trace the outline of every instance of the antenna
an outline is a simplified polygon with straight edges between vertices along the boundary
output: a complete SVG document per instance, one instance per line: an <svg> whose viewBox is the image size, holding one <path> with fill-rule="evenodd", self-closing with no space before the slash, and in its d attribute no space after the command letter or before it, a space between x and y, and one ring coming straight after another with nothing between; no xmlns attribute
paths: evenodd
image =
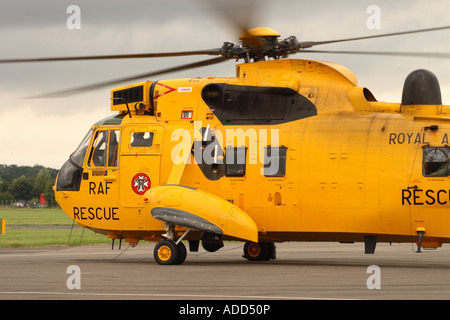
<svg viewBox="0 0 450 320"><path fill-rule="evenodd" d="M128 102L125 98L119 97L114 97L109 99L114 100L119 100L124 101L125 105L126 104L128 112L129 117L132 118L130 110L128 103Z"/></svg>

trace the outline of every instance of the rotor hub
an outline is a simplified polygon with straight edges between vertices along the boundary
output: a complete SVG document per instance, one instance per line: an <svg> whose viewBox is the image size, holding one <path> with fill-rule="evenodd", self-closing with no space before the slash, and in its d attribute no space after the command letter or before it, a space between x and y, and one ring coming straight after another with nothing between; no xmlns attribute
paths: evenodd
<svg viewBox="0 0 450 320"><path fill-rule="evenodd" d="M239 40L245 41L247 39L257 37L280 37L280 34L274 30L269 28L261 27L257 27L245 31L239 38Z"/></svg>
<svg viewBox="0 0 450 320"><path fill-rule="evenodd" d="M280 34L274 30L269 28L259 27L250 29L243 33L239 38L241 41L238 45L230 42L225 42L220 50L221 55L228 59L234 59L238 60L243 59L247 62L254 61L263 61L267 58L271 58L275 59L286 58L290 54L296 53L300 47L300 43L297 41L296 37L292 36L283 40L279 40Z"/></svg>

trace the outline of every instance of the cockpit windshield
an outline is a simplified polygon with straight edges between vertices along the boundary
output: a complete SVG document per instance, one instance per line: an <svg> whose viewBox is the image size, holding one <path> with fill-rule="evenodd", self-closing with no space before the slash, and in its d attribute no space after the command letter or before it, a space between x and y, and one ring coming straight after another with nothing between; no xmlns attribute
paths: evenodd
<svg viewBox="0 0 450 320"><path fill-rule="evenodd" d="M56 186L56 191L78 191L80 187L82 177L83 169L83 163L89 144L93 132L92 128L85 137L79 147L74 151L70 157L64 164L60 170L58 176Z"/></svg>
<svg viewBox="0 0 450 320"><path fill-rule="evenodd" d="M74 163L81 167L83 163L84 158L88 148L91 136L92 136L93 130L91 129L82 141L78 148L74 151L70 157Z"/></svg>

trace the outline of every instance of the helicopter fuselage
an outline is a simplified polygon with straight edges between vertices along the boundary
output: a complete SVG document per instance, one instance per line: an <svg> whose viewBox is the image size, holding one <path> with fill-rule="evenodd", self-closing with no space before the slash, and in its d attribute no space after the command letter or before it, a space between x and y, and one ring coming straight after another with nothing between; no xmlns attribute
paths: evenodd
<svg viewBox="0 0 450 320"><path fill-rule="evenodd" d="M96 123L80 146L62 168L56 183L56 199L66 214L80 225L113 239L123 239L135 245L139 240L158 241L164 238L168 223L174 224L177 237L192 229L184 240L199 240L206 229L224 238L258 242L313 241L362 242L375 239L380 242L416 242L420 234L421 247L438 247L450 240L450 206L449 161L450 107L439 105L407 105L378 102L366 88L358 87L356 77L346 68L332 63L285 59L238 65L236 77L182 79L141 83L112 90L112 110L119 111L117 115Z"/></svg>

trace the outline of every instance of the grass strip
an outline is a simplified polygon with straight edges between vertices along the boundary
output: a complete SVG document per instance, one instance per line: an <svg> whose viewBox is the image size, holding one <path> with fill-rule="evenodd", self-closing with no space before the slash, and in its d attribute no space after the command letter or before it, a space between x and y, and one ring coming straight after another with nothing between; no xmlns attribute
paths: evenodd
<svg viewBox="0 0 450 320"><path fill-rule="evenodd" d="M0 247L29 247L52 246L57 246L66 245L71 246L104 243L109 243L112 241L101 234L97 234L89 230L84 230L79 228L73 229L72 234L70 234L70 229L12 229L7 230L6 234L0 237Z"/></svg>
<svg viewBox="0 0 450 320"><path fill-rule="evenodd" d="M86 229L84 231L80 228L74 228L71 233L71 229L28 229L30 228L23 229L9 228L5 235L0 235L0 247L24 247L47 246L55 246L66 245L73 246L105 243L109 243L112 241L103 235L98 234Z"/></svg>
<svg viewBox="0 0 450 320"><path fill-rule="evenodd" d="M5 207L0 209L0 219L6 219L6 235L0 235L0 247L26 247L45 246L74 245L82 245L104 243L109 243L112 241L101 234L97 234L90 230L77 227L73 229L71 234L72 221L60 208L38 208L34 209ZM53 228L47 226L65 226L68 228Z"/></svg>
<svg viewBox="0 0 450 320"><path fill-rule="evenodd" d="M7 225L63 225L70 226L72 225L72 221L61 209L57 208L38 208L34 209L28 208L17 208L5 207L0 209L0 219L6 219Z"/></svg>

